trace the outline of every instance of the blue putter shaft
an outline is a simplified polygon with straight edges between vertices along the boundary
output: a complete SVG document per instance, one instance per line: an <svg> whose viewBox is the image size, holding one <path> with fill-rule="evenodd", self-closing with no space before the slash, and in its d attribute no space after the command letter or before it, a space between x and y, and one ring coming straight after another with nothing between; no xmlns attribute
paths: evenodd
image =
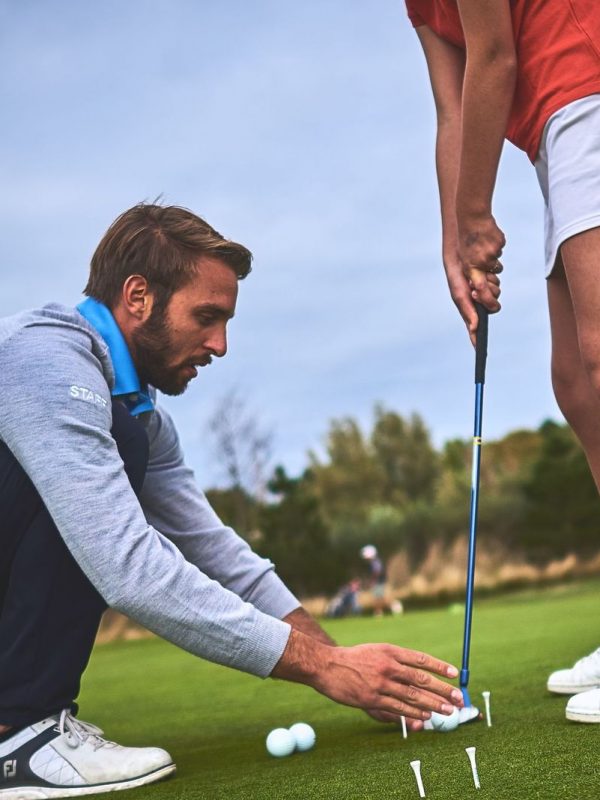
<svg viewBox="0 0 600 800"><path fill-rule="evenodd" d="M466 707L472 705L468 691L470 649L474 592L477 522L478 518L482 430L483 402L488 335L488 312L482 305L476 304L479 319L476 338L475 381L475 407L472 464L470 515L464 627L462 662L460 676L460 686Z"/></svg>

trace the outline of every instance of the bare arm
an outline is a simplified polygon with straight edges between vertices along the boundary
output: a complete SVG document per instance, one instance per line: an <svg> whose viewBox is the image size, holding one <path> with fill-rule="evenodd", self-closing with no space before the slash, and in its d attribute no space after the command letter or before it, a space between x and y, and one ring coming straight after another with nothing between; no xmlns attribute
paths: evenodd
<svg viewBox="0 0 600 800"><path fill-rule="evenodd" d="M436 158L442 217L444 264L451 294L473 340L477 322L473 299L481 300L491 312L499 310L499 279L487 270L495 265L504 244L504 237L491 215L491 201L507 121L513 94L516 71L509 2L505 0L458 0L467 47L467 56L458 48L443 40L425 26L417 28L427 61L436 106L438 127L436 146Z"/></svg>
<svg viewBox="0 0 600 800"><path fill-rule="evenodd" d="M499 161L514 93L517 70L515 47L509 0L458 0L467 53L462 92L462 124L460 162L456 194L456 204L459 251L465 272L473 287L473 297L481 302L491 311L496 311L499 307L486 278L486 271L495 266L505 244L505 238L492 216L492 199Z"/></svg>
<svg viewBox="0 0 600 800"><path fill-rule="evenodd" d="M456 210L456 195L460 164L461 138L462 91L465 62L464 51L441 39L425 25L416 29L425 54L435 103L437 119L436 152L436 167L439 191L443 238L442 247L443 263L451 295L472 338L477 326L477 317L468 279L463 272L463 267L459 254L459 243Z"/></svg>
<svg viewBox="0 0 600 800"><path fill-rule="evenodd" d="M463 51L438 37L432 30L424 26L416 29L425 54L435 103L437 119L436 162L441 211L443 235L443 253L445 259L456 260L458 245L455 205L456 192L460 162L462 85L465 65L465 56Z"/></svg>
<svg viewBox="0 0 600 800"><path fill-rule="evenodd" d="M456 204L457 190L461 165L462 135L462 98L465 67L465 56L463 51L442 39L425 25L416 29L426 57L437 115L436 162L443 232L443 261L451 296L463 319L473 343L478 320L473 298L470 273L466 271L461 256ZM500 293L499 280L496 275L484 272L484 278L492 303L490 310L497 311L500 307L497 299Z"/></svg>

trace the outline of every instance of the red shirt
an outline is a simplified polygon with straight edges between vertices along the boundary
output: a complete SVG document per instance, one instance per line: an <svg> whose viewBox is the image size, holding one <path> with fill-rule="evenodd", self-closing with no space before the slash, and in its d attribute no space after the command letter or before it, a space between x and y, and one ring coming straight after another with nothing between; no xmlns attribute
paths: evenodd
<svg viewBox="0 0 600 800"><path fill-rule="evenodd" d="M536 159L545 122L552 114L572 101L600 92L600 0L511 0L511 10L518 65L517 83L506 135L509 140L526 152L532 161ZM456 0L406 0L409 18L415 27L426 25L441 38L463 49L465 42L457 7Z"/></svg>

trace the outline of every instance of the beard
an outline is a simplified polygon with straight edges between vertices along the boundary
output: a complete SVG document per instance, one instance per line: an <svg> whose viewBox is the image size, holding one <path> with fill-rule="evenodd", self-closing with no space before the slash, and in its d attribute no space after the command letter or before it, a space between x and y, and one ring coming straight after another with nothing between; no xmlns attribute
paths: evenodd
<svg viewBox="0 0 600 800"><path fill-rule="evenodd" d="M182 394L186 389L190 379L182 377L177 368L172 365L173 349L171 339L171 334L164 309L155 307L147 321L130 335L134 351L132 355L141 382L149 384L160 390L164 394L174 396Z"/></svg>

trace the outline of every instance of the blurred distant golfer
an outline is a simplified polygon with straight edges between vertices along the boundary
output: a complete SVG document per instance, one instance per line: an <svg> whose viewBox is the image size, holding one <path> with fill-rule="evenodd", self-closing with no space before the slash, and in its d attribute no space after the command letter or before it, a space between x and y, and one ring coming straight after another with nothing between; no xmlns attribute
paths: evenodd
<svg viewBox="0 0 600 800"><path fill-rule="evenodd" d="M370 574L368 585L373 598L373 610L375 616L382 616L386 608L385 599L386 573L384 564L380 557L376 548L374 545L365 545L360 552L361 557L367 562Z"/></svg>
<svg viewBox="0 0 600 800"><path fill-rule="evenodd" d="M600 489L600 10L596 0L406 0L407 10L424 49L437 110L438 128L436 155L443 231L443 262L452 297L473 339L478 321L473 301L480 301L491 312L498 311L500 259L506 240L492 214L492 197L504 137L526 152L535 167L545 202L545 259L552 338L552 379L557 402L583 446L597 485ZM552 675L548 685L555 692L557 685L579 692L567 705L567 718L600 723L600 650L560 676Z"/></svg>
<svg viewBox="0 0 600 800"><path fill-rule="evenodd" d="M170 774L176 768L167 752L156 748L127 748L104 740L99 729L76 718L80 678L87 664L101 615L111 605L192 654L251 673L305 683L340 703L362 708L380 721L396 721L405 714L418 729L433 709L451 713L452 704L461 706L459 690L433 676L456 677L457 669L428 655L385 644L337 648L276 575L272 563L253 554L247 544L217 518L184 462L175 428L168 414L156 404L156 389L171 395L181 394L200 368L226 353L226 327L235 310L239 281L250 272L251 254L244 246L227 240L196 215L179 207L140 204L124 213L110 227L93 255L85 300L76 309L53 304L0 320L0 796L2 800L77 796L142 785Z"/></svg>

